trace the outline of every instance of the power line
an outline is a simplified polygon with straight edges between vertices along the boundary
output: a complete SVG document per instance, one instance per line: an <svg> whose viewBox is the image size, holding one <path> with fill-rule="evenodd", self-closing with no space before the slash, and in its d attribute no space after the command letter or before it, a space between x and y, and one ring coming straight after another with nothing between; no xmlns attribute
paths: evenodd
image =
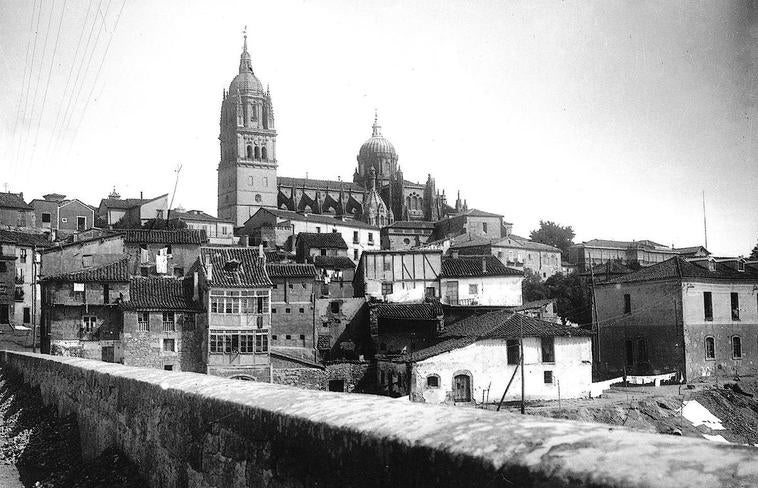
<svg viewBox="0 0 758 488"><path fill-rule="evenodd" d="M35 90L32 99L31 114L29 118L28 128L25 134L25 139L21 161L25 160L27 146L32 126L34 122L36 103L37 97L47 50L47 44L51 25L55 7L55 0L53 0L48 18L48 22L45 33L45 39L42 48L42 56L40 62L35 85Z"/></svg>
<svg viewBox="0 0 758 488"><path fill-rule="evenodd" d="M73 135L70 141L69 150L76 139L80 127L84 119L89 103L92 99L92 95L93 93L109 51L110 46L118 26L119 21L125 6L127 0L123 0L122 5L119 11L110 36L96 73L96 75L88 95L85 101L85 105L74 131Z"/></svg>
<svg viewBox="0 0 758 488"><path fill-rule="evenodd" d="M36 154L36 150L41 122L43 118L50 81L53 67L55 63L55 58L58 48L61 29L67 3L67 0L64 0L59 21L54 47L48 72L42 104L35 133L34 143L32 147L31 164L34 164L34 155ZM29 167L27 166L27 172Z"/></svg>
<svg viewBox="0 0 758 488"><path fill-rule="evenodd" d="M34 23L34 17L37 7L37 0L34 0L29 29L30 34L27 43L25 58L25 62L21 85L21 90L19 94L19 99L17 107L16 116L12 133L12 144L15 143L16 133L21 112L22 101L24 97L24 87L29 66L29 57L31 45L31 41Z"/></svg>
<svg viewBox="0 0 758 488"><path fill-rule="evenodd" d="M62 109L66 99L66 95L70 84L73 72L84 35L87 25L87 21L92 6L93 0L89 0L88 7L84 19L72 62L62 96L61 102L58 106L58 109L48 145L47 151L49 151L57 131Z"/></svg>
<svg viewBox="0 0 758 488"><path fill-rule="evenodd" d="M23 114L21 119L22 127L26 118L28 101L32 76L34 65L34 60L36 56L36 48L39 29L39 23L41 14L42 6L40 2L37 14L37 20L34 32L34 40L30 65L29 77L26 84L26 92L24 102ZM22 135L17 147L15 164L18 164L18 160L20 157L23 146L23 135Z"/></svg>
<svg viewBox="0 0 758 488"><path fill-rule="evenodd" d="M65 108L63 112L63 117L61 121L61 125L57 140L60 140L65 129L65 122L68 116L69 109L71 108L72 99L81 75L81 70L84 65L84 59L89 48L89 47L97 20L96 15L92 22L82 56L82 57L78 66L71 93L67 100ZM103 1L99 0L98 10Z"/></svg>

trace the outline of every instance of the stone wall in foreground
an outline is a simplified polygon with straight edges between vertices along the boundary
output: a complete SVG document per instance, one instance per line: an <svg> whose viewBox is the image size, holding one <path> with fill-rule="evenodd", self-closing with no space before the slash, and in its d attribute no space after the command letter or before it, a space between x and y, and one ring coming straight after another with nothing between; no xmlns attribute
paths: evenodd
<svg viewBox="0 0 758 488"><path fill-rule="evenodd" d="M198 374L145 369L70 357L60 357L5 351L0 354L1 367L19 373L30 387L38 387L45 402L55 404L61 414L77 414L84 458L91 459L110 446L116 446L134 461L153 487L380 487L649 486L656 487L687 486L709 487L758 485L758 448L716 444L705 440L631 432L622 428L471 409L417 404L375 396L303 390L281 385L238 381Z"/></svg>

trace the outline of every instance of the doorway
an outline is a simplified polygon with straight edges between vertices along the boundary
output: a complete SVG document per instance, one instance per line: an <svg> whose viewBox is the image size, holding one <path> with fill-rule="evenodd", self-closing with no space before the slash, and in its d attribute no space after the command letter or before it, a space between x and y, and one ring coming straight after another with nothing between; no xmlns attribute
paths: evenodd
<svg viewBox="0 0 758 488"><path fill-rule="evenodd" d="M454 380L453 384L454 388L454 402L471 402L471 379L469 375L465 374L459 374L454 376Z"/></svg>

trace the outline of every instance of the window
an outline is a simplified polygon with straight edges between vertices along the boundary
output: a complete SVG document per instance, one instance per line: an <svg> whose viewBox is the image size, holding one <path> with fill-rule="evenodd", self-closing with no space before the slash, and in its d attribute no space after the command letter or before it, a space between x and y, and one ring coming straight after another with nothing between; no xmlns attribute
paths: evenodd
<svg viewBox="0 0 758 488"><path fill-rule="evenodd" d="M26 263L27 257L27 250L25 249L20 249L19 252L19 261L22 263Z"/></svg>
<svg viewBox="0 0 758 488"><path fill-rule="evenodd" d="M333 313L339 313L340 309L340 302L336 301L332 301L331 303L330 301L330 311Z"/></svg>
<svg viewBox="0 0 758 488"><path fill-rule="evenodd" d="M303 314L304 312L304 308L300 307L302 308L299 308L299 313Z"/></svg>
<svg viewBox="0 0 758 488"><path fill-rule="evenodd" d="M482 224L482 231L485 233L487 233L487 224L488 223L484 222Z"/></svg>
<svg viewBox="0 0 758 488"><path fill-rule="evenodd" d="M469 295L477 295L478 293L478 285L476 284L470 284L469 287Z"/></svg>
<svg viewBox="0 0 758 488"><path fill-rule="evenodd" d="M209 352L212 354L248 354L259 353L268 351L268 329L257 329L255 330L211 330L209 340ZM272 336L272 339L276 340L276 336Z"/></svg>
<svg viewBox="0 0 758 488"><path fill-rule="evenodd" d="M45 223L50 224L51 222L51 214L49 213L43 212L42 215L42 223L45 224Z"/></svg>
<svg viewBox="0 0 758 488"><path fill-rule="evenodd" d="M713 314L712 293L710 292L703 292L704 312L704 320L709 321L713 321Z"/></svg>
<svg viewBox="0 0 758 488"><path fill-rule="evenodd" d="M630 294L624 294L624 314L631 314L631 299Z"/></svg>
<svg viewBox="0 0 758 488"><path fill-rule="evenodd" d="M426 378L427 388L439 388L439 376L435 375L431 375Z"/></svg>
<svg viewBox="0 0 758 488"><path fill-rule="evenodd" d="M373 244L373 232L369 232L368 235L368 242L369 244Z"/></svg>
<svg viewBox="0 0 758 488"><path fill-rule="evenodd" d="M175 339L170 339L164 338L163 341L163 346L162 350L165 352L175 352Z"/></svg>
<svg viewBox="0 0 758 488"><path fill-rule="evenodd" d="M23 310L23 324L27 324L31 322L31 311L30 307L24 307Z"/></svg>
<svg viewBox="0 0 758 488"><path fill-rule="evenodd" d="M321 228L320 226L316 226L316 233L321 233Z"/></svg>
<svg viewBox="0 0 758 488"><path fill-rule="evenodd" d="M176 330L175 325L175 317L174 312L162 312L162 330L165 332L172 332Z"/></svg>
<svg viewBox="0 0 758 488"><path fill-rule="evenodd" d="M260 194L256 194L254 198L256 203L260 203L262 200L262 196Z"/></svg>
<svg viewBox="0 0 758 488"><path fill-rule="evenodd" d="M541 348L542 362L551 363L555 363L554 337L541 337Z"/></svg>
<svg viewBox="0 0 758 488"><path fill-rule="evenodd" d="M0 262L0 272L7 272L7 266L5 262Z"/></svg>
<svg viewBox="0 0 758 488"><path fill-rule="evenodd" d="M648 362L647 346L645 338L638 338L638 362Z"/></svg>
<svg viewBox="0 0 758 488"><path fill-rule="evenodd" d="M226 314L241 314L268 313L269 309L269 298L267 290L213 290L210 294L211 313Z"/></svg>
<svg viewBox="0 0 758 488"><path fill-rule="evenodd" d="M149 312L138 312L137 316L138 326L138 331L149 331Z"/></svg>
<svg viewBox="0 0 758 488"><path fill-rule="evenodd" d="M360 242L359 239L359 235L358 231L354 231L353 234L353 243L357 244Z"/></svg>
<svg viewBox="0 0 758 488"><path fill-rule="evenodd" d="M264 187L268 187L268 177L263 177ZM265 147L264 149L264 160L265 158Z"/></svg>
<svg viewBox="0 0 758 488"><path fill-rule="evenodd" d="M109 284L105 283L107 284L103 284L103 304L109 304L110 299L109 294Z"/></svg>
<svg viewBox="0 0 758 488"><path fill-rule="evenodd" d="M410 245L410 239L408 238L404 238L403 241L404 244L406 245Z"/></svg>
<svg viewBox="0 0 758 488"><path fill-rule="evenodd" d="M291 314L291 309L289 308L285 308L285 313L289 314L290 312Z"/></svg>
<svg viewBox="0 0 758 488"><path fill-rule="evenodd" d="M95 329L97 320L97 317L93 316L83 316L82 319L82 323L81 327L83 331L90 332Z"/></svg>
<svg viewBox="0 0 758 488"><path fill-rule="evenodd" d="M337 229L335 228L333 228L331 232L333 233L337 233Z"/></svg>
<svg viewBox="0 0 758 488"><path fill-rule="evenodd" d="M276 308L272 308L271 311L272 314L276 314L277 313L277 309Z"/></svg>
<svg viewBox="0 0 758 488"><path fill-rule="evenodd" d="M251 145L247 145L246 148L246 155L247 159L253 159L253 150ZM251 184L252 186L252 183Z"/></svg>
<svg viewBox="0 0 758 488"><path fill-rule="evenodd" d="M190 331L195 329L195 314L193 313L185 313L183 319L184 319L183 324L184 331L185 330Z"/></svg>
<svg viewBox="0 0 758 488"><path fill-rule="evenodd" d="M62 219L61 217L61 222L63 223L67 223L68 221L68 219L64 217Z"/></svg>
<svg viewBox="0 0 758 488"><path fill-rule="evenodd" d="M276 341L278 337L277 335L272 335L272 340Z"/></svg>
<svg viewBox="0 0 758 488"><path fill-rule="evenodd" d="M77 216L77 230L80 231L84 231L86 228L86 217L81 216Z"/></svg>
<svg viewBox="0 0 758 488"><path fill-rule="evenodd" d="M732 359L742 359L742 353L741 338L738 336L734 336L731 338L732 348Z"/></svg>
<svg viewBox="0 0 758 488"><path fill-rule="evenodd" d="M384 261L383 264L383 271L387 272L392 270L392 263L389 261Z"/></svg>
<svg viewBox="0 0 758 488"><path fill-rule="evenodd" d="M715 360L715 341L713 337L705 337L705 360Z"/></svg>
<svg viewBox="0 0 758 488"><path fill-rule="evenodd" d="M288 285L289 288L292 289L293 289L293 284L291 281Z"/></svg>
<svg viewBox="0 0 758 488"><path fill-rule="evenodd" d="M289 334L285 336L286 340L291 340L291 334L290 336Z"/></svg>
<svg viewBox="0 0 758 488"><path fill-rule="evenodd" d="M165 365L164 366L164 370L169 371L173 371L173 365L171 364L167 364Z"/></svg>
<svg viewBox="0 0 758 488"><path fill-rule="evenodd" d="M553 372L551 371L545 371L543 372L544 382L546 384L553 384Z"/></svg>
<svg viewBox="0 0 758 488"><path fill-rule="evenodd" d="M359 251L358 249L354 249L353 252L353 258L356 262L359 258Z"/></svg>
<svg viewBox="0 0 758 488"><path fill-rule="evenodd" d="M519 351L520 353L519 341L514 339L510 339L506 341L507 365L515 365L519 364Z"/></svg>
<svg viewBox="0 0 758 488"><path fill-rule="evenodd" d="M255 159L259 159L261 158L261 154L260 147L256 146L255 145L254 152L254 157Z"/></svg>
<svg viewBox="0 0 758 488"><path fill-rule="evenodd" d="M162 209L158 209L157 211L156 209L156 218L159 219L163 219L163 211Z"/></svg>
<svg viewBox="0 0 758 488"><path fill-rule="evenodd" d="M738 293L731 293L731 314L732 320L740 320L739 297Z"/></svg>
<svg viewBox="0 0 758 488"><path fill-rule="evenodd" d="M326 256L327 254L327 249L320 249L320 255L322 256Z"/></svg>
<svg viewBox="0 0 758 488"><path fill-rule="evenodd" d="M382 285L382 295L391 295L393 292L393 283L389 282L383 282Z"/></svg>
<svg viewBox="0 0 758 488"><path fill-rule="evenodd" d="M425 292L425 296L427 297L434 298L436 295L436 291L435 287L426 287Z"/></svg>
<svg viewBox="0 0 758 488"><path fill-rule="evenodd" d="M93 256L91 255L83 255L82 258L82 267L86 268L94 266L93 265Z"/></svg>

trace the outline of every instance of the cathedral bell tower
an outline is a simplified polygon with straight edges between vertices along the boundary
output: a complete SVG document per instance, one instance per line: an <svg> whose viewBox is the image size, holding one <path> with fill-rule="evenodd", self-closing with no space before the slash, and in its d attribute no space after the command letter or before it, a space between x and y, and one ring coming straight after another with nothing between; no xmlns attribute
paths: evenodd
<svg viewBox="0 0 758 488"><path fill-rule="evenodd" d="M234 221L235 226L241 226L260 208L277 208L277 178L276 135L273 109L269 89L265 90L253 71L251 59L247 46L247 35L245 31L243 49L240 57L239 72L223 95L220 120L220 162L218 168L218 217Z"/></svg>

